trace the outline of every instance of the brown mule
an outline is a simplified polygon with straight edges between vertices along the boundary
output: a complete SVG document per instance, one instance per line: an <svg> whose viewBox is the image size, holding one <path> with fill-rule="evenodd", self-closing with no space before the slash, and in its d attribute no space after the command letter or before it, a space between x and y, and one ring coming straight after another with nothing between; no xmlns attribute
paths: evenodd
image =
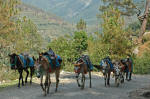
<svg viewBox="0 0 150 99"><path fill-rule="evenodd" d="M92 87L91 82L91 72L87 65L87 64L84 63L83 59L81 59L75 64L74 65L74 70L76 74L76 78L78 86L82 88L80 89L84 89L85 83L85 74L89 73L90 84L89 87L91 88ZM79 76L81 72L82 77L81 78L81 85L79 82Z"/></svg>
<svg viewBox="0 0 150 99"><path fill-rule="evenodd" d="M40 84L44 92L45 97L49 92L49 90L51 83L50 74L53 73L55 73L56 81L56 87L55 92L57 92L58 85L59 83L59 79L61 66L53 68L52 67L50 63L49 62L48 57L47 59L44 55L40 54L39 57L40 58L36 60L35 65L36 71L37 73L36 74L38 78L40 78L41 81ZM46 86L43 86L43 78L44 74L46 76L44 85ZM61 65L61 61L59 61L60 66Z"/></svg>

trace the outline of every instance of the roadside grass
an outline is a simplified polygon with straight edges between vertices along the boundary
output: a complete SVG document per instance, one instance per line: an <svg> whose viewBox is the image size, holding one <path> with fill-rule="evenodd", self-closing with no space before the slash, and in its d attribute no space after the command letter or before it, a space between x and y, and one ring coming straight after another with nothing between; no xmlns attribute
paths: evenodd
<svg viewBox="0 0 150 99"><path fill-rule="evenodd" d="M17 87L18 83L18 79L14 80L5 81L0 83L0 91L5 88L15 86ZM38 83L38 78L36 79L35 75L34 77L33 75L32 82L33 83ZM29 76L28 80L28 84L29 84L30 78ZM25 77L24 80L25 81ZM22 84L22 81L21 82ZM25 83L26 82L24 82L24 83Z"/></svg>
<svg viewBox="0 0 150 99"><path fill-rule="evenodd" d="M7 68L2 68L0 71L0 91L5 88L8 87L10 87L18 84L18 79L19 75L18 71L11 70ZM25 81L26 74L27 73L23 72L23 77ZM30 76L29 74L28 81L29 83L30 77ZM35 76L36 75L33 75L33 79Z"/></svg>
<svg viewBox="0 0 150 99"><path fill-rule="evenodd" d="M0 91L5 88L8 87L10 87L16 85L18 82L18 80L13 80L13 81L2 83L0 85Z"/></svg>

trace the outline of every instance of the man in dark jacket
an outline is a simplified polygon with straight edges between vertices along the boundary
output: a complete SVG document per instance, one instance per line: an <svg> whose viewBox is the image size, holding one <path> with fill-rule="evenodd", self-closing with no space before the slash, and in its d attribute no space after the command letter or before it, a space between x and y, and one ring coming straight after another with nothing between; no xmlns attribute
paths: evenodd
<svg viewBox="0 0 150 99"><path fill-rule="evenodd" d="M133 61L131 55L128 55L127 58L128 65L129 73L128 71L129 81L130 81L132 76L133 68Z"/></svg>

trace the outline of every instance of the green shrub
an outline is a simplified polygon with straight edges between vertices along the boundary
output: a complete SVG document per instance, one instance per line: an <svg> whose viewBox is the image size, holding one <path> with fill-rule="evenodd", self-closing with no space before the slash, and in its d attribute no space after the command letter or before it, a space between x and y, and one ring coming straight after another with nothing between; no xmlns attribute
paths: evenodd
<svg viewBox="0 0 150 99"><path fill-rule="evenodd" d="M143 56L139 57L135 57L134 62L133 68L134 67L133 69L135 70L133 70L135 74L150 74L150 51L149 53L148 51L144 53Z"/></svg>
<svg viewBox="0 0 150 99"><path fill-rule="evenodd" d="M147 34L143 36L143 41L145 42L150 41L150 34Z"/></svg>

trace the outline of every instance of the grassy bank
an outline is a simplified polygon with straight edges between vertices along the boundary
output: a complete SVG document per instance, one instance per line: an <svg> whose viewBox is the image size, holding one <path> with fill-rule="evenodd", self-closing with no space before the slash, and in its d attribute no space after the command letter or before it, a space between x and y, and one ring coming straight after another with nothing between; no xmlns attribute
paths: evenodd
<svg viewBox="0 0 150 99"><path fill-rule="evenodd" d="M17 84L18 82L18 80L11 80L13 81L5 82L1 82L0 85L0 91L4 88L13 86Z"/></svg>

